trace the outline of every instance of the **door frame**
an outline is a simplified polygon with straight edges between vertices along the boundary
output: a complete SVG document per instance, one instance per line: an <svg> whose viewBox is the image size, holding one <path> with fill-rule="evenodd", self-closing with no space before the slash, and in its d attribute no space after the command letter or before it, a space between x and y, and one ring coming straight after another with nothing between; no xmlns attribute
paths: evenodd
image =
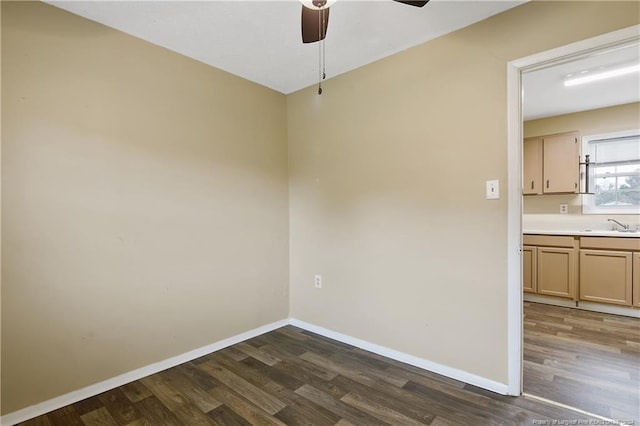
<svg viewBox="0 0 640 426"><path fill-rule="evenodd" d="M507 332L508 346L507 360L508 364L507 391L509 395L521 395L523 391L523 317L522 266L522 220L523 206L522 183L522 149L523 127L522 102L522 72L544 67L557 62L567 60L599 50L634 41L640 41L640 24L629 27L514 60L507 63L507 200L507 275L508 285L507 296L508 308L507 312L508 318Z"/></svg>

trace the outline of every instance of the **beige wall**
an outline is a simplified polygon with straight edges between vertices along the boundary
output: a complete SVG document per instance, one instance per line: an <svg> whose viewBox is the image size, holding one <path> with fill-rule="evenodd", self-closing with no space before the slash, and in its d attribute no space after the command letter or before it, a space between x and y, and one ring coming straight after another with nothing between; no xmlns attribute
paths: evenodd
<svg viewBox="0 0 640 426"><path fill-rule="evenodd" d="M524 137L531 137L578 130L582 136L636 129L640 128L640 103L628 104L582 112L526 121L523 128ZM559 203L569 204L569 215L582 215L582 197L578 195L546 195L542 196L524 196L524 214L559 214ZM590 215L595 221L598 216L617 217L610 215ZM624 215L621 220L630 221L629 215ZM558 219L565 220L564 216Z"/></svg>
<svg viewBox="0 0 640 426"><path fill-rule="evenodd" d="M484 180L499 178L506 189L506 64L509 60L638 23L637 2L534 2L442 38L327 81L321 98L310 88L286 97L40 3L3 4L2 156L2 360L3 414L287 316L287 281L292 294L289 314L296 318L500 382L506 383L506 200L484 200ZM313 274L323 274L323 289L313 289Z"/></svg>
<svg viewBox="0 0 640 426"><path fill-rule="evenodd" d="M636 129L640 126L640 102L621 105L587 111L531 120L524 122L523 131L524 137L532 137L564 132L578 130L582 136Z"/></svg>
<svg viewBox="0 0 640 426"><path fill-rule="evenodd" d="M2 158L1 154L2 150L2 109L1 101L0 104L0 242L2 238L2 197ZM1 266L2 252L1 248L2 244L0 243L0 381L1 383L2 371L1 369L2 359L1 355L2 351L2 338L1 340L2 320L2 279ZM0 7L0 46L2 46L2 7ZM0 82L2 81L2 71L1 48L0 51ZM0 387L0 413L2 413L2 395L1 384ZM0 83L0 100L2 99L2 86Z"/></svg>
<svg viewBox="0 0 640 426"><path fill-rule="evenodd" d="M323 327L468 372L501 383L507 382L507 201L506 197L507 149L506 63L521 57L638 23L638 2L537 2L530 3L461 30L327 81L321 97L316 96L314 86L287 97L290 175L290 242L291 316ZM485 180L500 179L504 195L497 201L484 200ZM323 274L323 289L314 289L313 274Z"/></svg>
<svg viewBox="0 0 640 426"><path fill-rule="evenodd" d="M288 206L285 96L39 2L2 2L2 285L2 411L7 413L287 317L288 313Z"/></svg>

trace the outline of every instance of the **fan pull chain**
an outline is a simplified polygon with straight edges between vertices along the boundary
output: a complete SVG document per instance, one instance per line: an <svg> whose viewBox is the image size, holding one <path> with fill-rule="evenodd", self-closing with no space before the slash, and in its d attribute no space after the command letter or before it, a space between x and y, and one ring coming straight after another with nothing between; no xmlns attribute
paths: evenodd
<svg viewBox="0 0 640 426"><path fill-rule="evenodd" d="M322 43L322 79L323 81L326 77L326 67L325 69L326 63L325 45L325 41L323 38ZM324 27L324 21L323 23L323 29Z"/></svg>
<svg viewBox="0 0 640 426"><path fill-rule="evenodd" d="M323 91L322 86L322 81L326 78L325 57L325 46L322 31L325 26L325 14L324 10L320 10L318 14L318 27L319 35L318 33L319 61L319 76L318 91L318 95L321 95Z"/></svg>
<svg viewBox="0 0 640 426"><path fill-rule="evenodd" d="M322 49L321 45L322 41L320 39L318 43L319 51L318 49L319 59L319 70L318 81L319 79L318 88L318 95L321 95L323 90L322 89Z"/></svg>

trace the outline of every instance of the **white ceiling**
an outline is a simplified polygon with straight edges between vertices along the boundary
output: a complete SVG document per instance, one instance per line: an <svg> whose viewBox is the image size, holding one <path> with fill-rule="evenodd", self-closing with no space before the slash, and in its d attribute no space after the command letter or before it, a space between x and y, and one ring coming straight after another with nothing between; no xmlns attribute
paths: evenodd
<svg viewBox="0 0 640 426"><path fill-rule="evenodd" d="M53 5L127 33L278 91L287 94L318 82L318 43L303 44L301 40L301 3L296 0L226 1L104 1L46 1ZM338 0L331 8L325 47L327 79L485 19L527 1L486 1L432 0L422 9L388 0L368 1L360 0Z"/></svg>
<svg viewBox="0 0 640 426"><path fill-rule="evenodd" d="M574 112L640 101L640 74L636 73L590 83L578 86L564 87L564 81L567 77L603 71L640 63L640 48L637 42L595 52L537 70L523 74L523 113L525 120L545 117Z"/></svg>
<svg viewBox="0 0 640 426"><path fill-rule="evenodd" d="M90 1L68 1L44 0L53 5L273 89L287 94L317 83L318 75L318 43L302 44L300 32L301 6L298 0L209 1L122 1L112 0ZM331 8L326 45L327 79L464 27L524 3L529 0L466 1L458 0L432 0L422 9L387 0L338 0ZM589 57L525 74L523 78L525 120L631 102L640 101L640 78L637 74L623 78L566 89L561 84L567 74L614 64L638 61L638 45L633 48Z"/></svg>

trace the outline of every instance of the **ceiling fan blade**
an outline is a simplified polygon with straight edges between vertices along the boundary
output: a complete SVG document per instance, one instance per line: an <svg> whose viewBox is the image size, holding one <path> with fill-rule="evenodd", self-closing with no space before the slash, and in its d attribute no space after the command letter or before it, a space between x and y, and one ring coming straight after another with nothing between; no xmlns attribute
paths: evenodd
<svg viewBox="0 0 640 426"><path fill-rule="evenodd" d="M430 0L423 1L419 1L401 0L394 0L394 1L405 4L417 7L421 7L425 6L428 2Z"/></svg>
<svg viewBox="0 0 640 426"><path fill-rule="evenodd" d="M312 43L324 39L326 35L327 31L329 16L329 8L319 10L315 10L302 6L301 26L303 43Z"/></svg>

